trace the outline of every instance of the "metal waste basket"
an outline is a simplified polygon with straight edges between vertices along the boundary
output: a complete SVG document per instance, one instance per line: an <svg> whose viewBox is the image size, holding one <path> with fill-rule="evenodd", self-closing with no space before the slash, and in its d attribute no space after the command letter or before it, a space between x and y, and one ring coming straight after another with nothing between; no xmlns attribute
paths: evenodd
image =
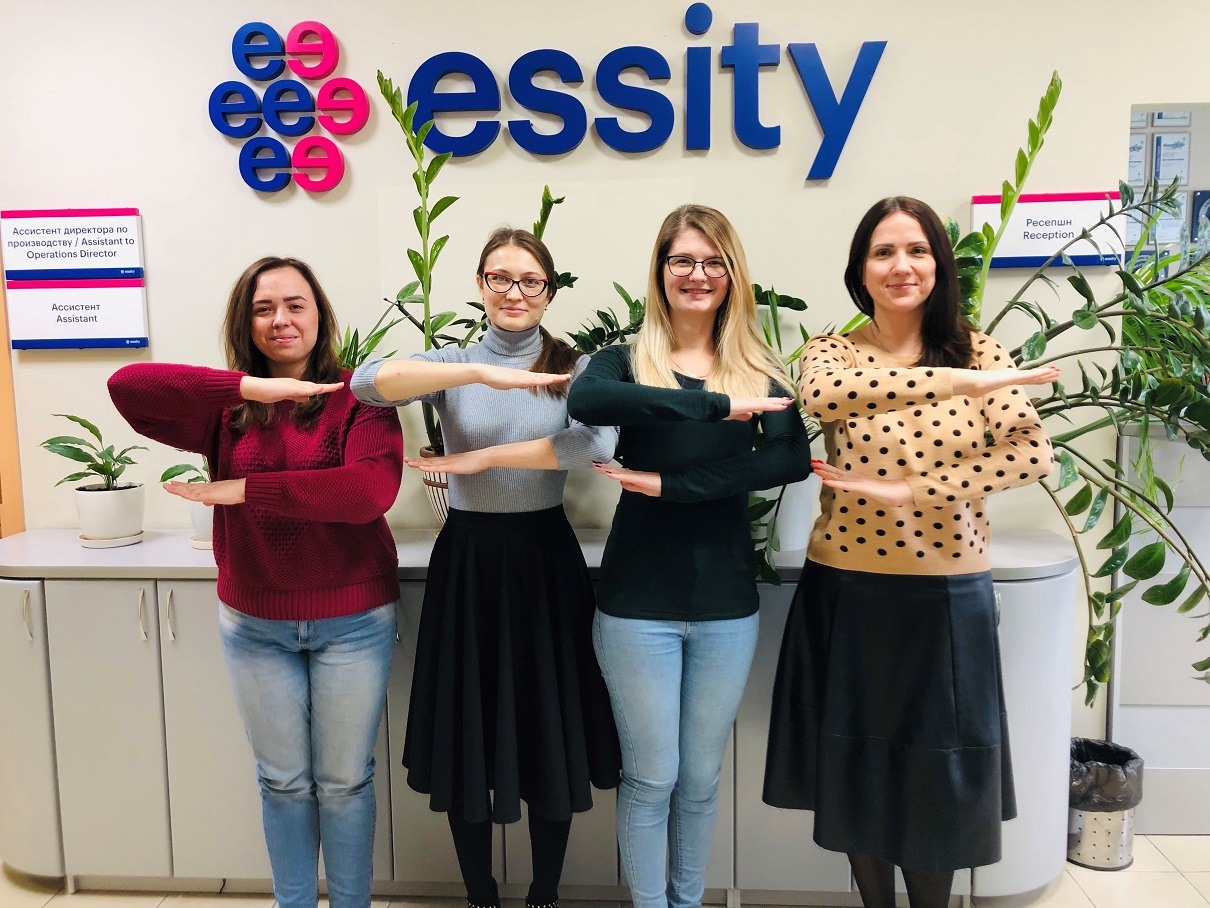
<svg viewBox="0 0 1210 908"><path fill-rule="evenodd" d="M1100 870L1121 870L1133 863L1134 809L1142 798L1143 760L1133 750L1113 743L1073 737L1071 745L1068 844L1067 860L1080 866Z"/></svg>

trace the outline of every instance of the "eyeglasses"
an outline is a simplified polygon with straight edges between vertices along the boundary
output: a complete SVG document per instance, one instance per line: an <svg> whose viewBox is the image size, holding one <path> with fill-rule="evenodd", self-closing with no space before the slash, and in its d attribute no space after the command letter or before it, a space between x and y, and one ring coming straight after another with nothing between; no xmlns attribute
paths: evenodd
<svg viewBox="0 0 1210 908"><path fill-rule="evenodd" d="M727 262L720 258L712 258L705 260L695 260L687 256L672 255L665 258L666 264L670 273L675 276L688 276L692 274L697 265L701 265L705 277L717 279L727 276L728 272Z"/></svg>
<svg viewBox="0 0 1210 908"><path fill-rule="evenodd" d="M536 297L545 292L549 282L543 279L528 277L513 279L504 274L496 272L484 272L483 277L490 288L497 293L506 294L510 292L513 286L517 285L523 295L527 297Z"/></svg>

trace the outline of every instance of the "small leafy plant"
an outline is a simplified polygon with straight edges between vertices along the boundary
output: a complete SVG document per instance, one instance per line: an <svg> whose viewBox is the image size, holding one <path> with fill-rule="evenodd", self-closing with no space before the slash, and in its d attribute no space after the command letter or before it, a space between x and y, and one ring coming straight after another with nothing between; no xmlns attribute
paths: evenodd
<svg viewBox="0 0 1210 908"><path fill-rule="evenodd" d="M132 450L148 450L142 445L133 445L116 452L114 445L105 445L101 432L95 425L82 417L66 414L52 414L69 420L83 427L96 439L96 444L85 438L74 436L55 436L41 443L42 447L48 451L84 465L84 469L67 475L57 482L56 486L69 482L78 482L94 477L102 483L104 490L109 491L126 487L132 484L119 485L117 481L127 467L136 463L130 456Z"/></svg>
<svg viewBox="0 0 1210 908"><path fill-rule="evenodd" d="M209 482L211 479L206 461L203 457L202 464L182 463L171 466L165 469L159 479L161 483L176 479L182 476L189 476L184 481L188 483L198 483Z"/></svg>

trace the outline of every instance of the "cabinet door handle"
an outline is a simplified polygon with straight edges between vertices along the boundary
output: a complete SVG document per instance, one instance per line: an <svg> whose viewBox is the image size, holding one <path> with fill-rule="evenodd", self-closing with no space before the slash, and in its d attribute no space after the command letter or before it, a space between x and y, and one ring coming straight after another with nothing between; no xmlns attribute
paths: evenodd
<svg viewBox="0 0 1210 908"><path fill-rule="evenodd" d="M32 632L30 621L30 612L29 608L30 592L28 589L23 591L23 620L28 640L32 642L34 639Z"/></svg>
<svg viewBox="0 0 1210 908"><path fill-rule="evenodd" d="M176 638L173 623L173 588L168 588L166 608L167 630L170 641L175 642Z"/></svg>
<svg viewBox="0 0 1210 908"><path fill-rule="evenodd" d="M138 600L138 618L139 628L142 640L146 641L148 638L145 627L144 620L144 610L145 592L144 588L140 588Z"/></svg>
<svg viewBox="0 0 1210 908"><path fill-rule="evenodd" d="M1001 616L1001 595L999 590L994 590L994 614L995 626L999 628Z"/></svg>

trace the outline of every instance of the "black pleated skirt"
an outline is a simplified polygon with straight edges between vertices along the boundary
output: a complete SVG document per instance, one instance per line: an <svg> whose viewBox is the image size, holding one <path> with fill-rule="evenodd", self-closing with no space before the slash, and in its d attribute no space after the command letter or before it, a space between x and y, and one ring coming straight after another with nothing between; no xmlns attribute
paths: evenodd
<svg viewBox="0 0 1210 908"><path fill-rule="evenodd" d="M593 592L581 549L561 507L536 512L488 513L451 510L431 556L419 630L403 758L411 788L429 795L433 811L459 811L467 821L509 823L520 819L520 802L546 818L561 820L592 807L590 785L604 789L619 784L620 752L608 695L592 647Z"/></svg>
<svg viewBox="0 0 1210 908"><path fill-rule="evenodd" d="M992 582L989 572L952 576L889 575L841 570L807 562L791 607L783 637L773 696L763 798L771 806L815 810L814 839L824 849L876 856L912 870L937 872L991 864L1000 859L1001 822L1016 816Z"/></svg>

